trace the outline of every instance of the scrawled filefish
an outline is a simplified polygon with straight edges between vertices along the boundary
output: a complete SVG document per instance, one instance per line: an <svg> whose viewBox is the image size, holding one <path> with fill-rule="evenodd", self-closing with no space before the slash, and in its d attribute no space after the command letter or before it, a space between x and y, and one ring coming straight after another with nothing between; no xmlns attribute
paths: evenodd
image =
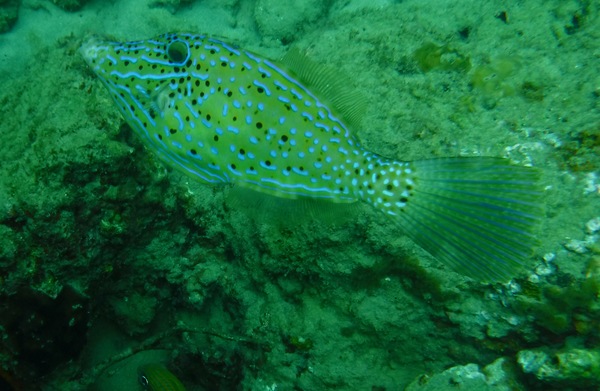
<svg viewBox="0 0 600 391"><path fill-rule="evenodd" d="M151 363L143 365L138 368L138 380L144 391L186 391L184 386L177 377L162 364Z"/></svg>
<svg viewBox="0 0 600 391"><path fill-rule="evenodd" d="M346 124L354 122L352 103L342 97L330 97L350 112L346 117L340 116L316 91L329 91L331 71L319 74L319 67L308 66L303 69L297 56L281 65L217 39L202 35L172 33L141 41L121 43L91 39L80 48L83 57L108 90L122 115L151 151L159 155L165 163L200 181L210 183L231 183L275 196L290 198L316 198L338 203L365 202L391 216L413 240L437 258L462 273L480 280L509 280L530 255L535 239L533 230L541 216L539 174L535 169L512 165L505 159L485 157L436 159L407 162L385 158L362 148Z"/></svg>

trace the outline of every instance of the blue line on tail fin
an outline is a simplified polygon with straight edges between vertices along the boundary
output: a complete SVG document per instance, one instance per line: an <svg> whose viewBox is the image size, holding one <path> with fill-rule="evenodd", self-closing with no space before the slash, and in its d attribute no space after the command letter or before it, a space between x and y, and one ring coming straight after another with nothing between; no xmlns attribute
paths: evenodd
<svg viewBox="0 0 600 391"><path fill-rule="evenodd" d="M410 198L404 207L396 213L397 220L410 238L441 261L460 273L482 281L507 281L524 268L526 262L537 242L534 232L543 214L540 204L541 191L539 183L540 174L537 169L513 165L505 159L476 157L417 161L410 163L414 170L414 184Z"/></svg>

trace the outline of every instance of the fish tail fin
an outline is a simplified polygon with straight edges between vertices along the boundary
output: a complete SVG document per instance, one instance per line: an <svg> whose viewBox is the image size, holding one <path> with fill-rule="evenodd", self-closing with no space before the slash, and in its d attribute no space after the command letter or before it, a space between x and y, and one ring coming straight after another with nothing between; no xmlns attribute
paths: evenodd
<svg viewBox="0 0 600 391"><path fill-rule="evenodd" d="M371 202L393 215L410 238L435 257L458 272L480 281L507 281L522 269L537 243L535 232L543 213L541 205L540 171L534 168L513 165L507 159L480 157L464 158L436 159L394 164L404 165L404 169L389 170L391 175L398 175L393 185L400 184L400 191L391 191L388 178L386 203ZM397 198L394 202L389 202L390 194Z"/></svg>

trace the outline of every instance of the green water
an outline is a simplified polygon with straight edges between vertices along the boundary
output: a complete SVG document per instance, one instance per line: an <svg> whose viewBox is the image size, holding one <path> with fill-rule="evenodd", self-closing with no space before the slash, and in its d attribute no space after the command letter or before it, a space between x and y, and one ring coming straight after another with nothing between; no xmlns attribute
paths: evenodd
<svg viewBox="0 0 600 391"><path fill-rule="evenodd" d="M542 1L491 3L472 1L280 1L271 0L135 1L69 3L67 12L49 2L23 2L14 28L0 36L0 138L0 390L138 390L137 366L162 362L190 390L414 390L487 389L597 389L600 384L600 232L592 219L600 217L600 8L595 1ZM527 271L508 284L482 284L455 274L408 240L388 218L368 208L335 209L251 199L231 188L204 186L169 170L144 148L120 117L109 96L76 51L91 33L123 40L143 39L168 31L186 31L213 34L269 58L280 58L292 45L306 50L312 60L340 70L366 98L363 128L353 130L367 150L402 160L471 155L501 156L543 169L546 207L537 249Z"/></svg>

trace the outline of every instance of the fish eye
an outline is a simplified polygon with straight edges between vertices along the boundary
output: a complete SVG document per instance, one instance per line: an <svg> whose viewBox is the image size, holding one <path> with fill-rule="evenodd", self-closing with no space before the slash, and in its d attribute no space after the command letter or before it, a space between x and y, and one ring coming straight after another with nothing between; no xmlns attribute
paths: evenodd
<svg viewBox="0 0 600 391"><path fill-rule="evenodd" d="M146 376L142 375L139 376L139 381L143 388L146 389L148 388L149 382Z"/></svg>
<svg viewBox="0 0 600 391"><path fill-rule="evenodd" d="M189 49L188 45L184 42L179 40L177 40L170 43L167 48L167 54L170 61L177 64L184 64L189 56Z"/></svg>

